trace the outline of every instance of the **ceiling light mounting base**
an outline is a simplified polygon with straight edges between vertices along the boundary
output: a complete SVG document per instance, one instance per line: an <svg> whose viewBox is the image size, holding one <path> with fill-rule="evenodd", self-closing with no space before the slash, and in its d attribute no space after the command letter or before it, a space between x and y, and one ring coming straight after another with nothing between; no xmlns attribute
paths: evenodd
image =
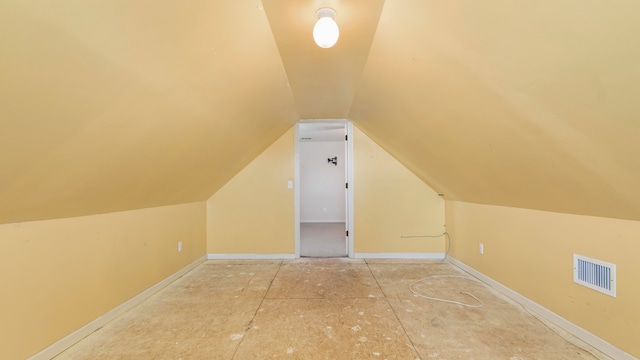
<svg viewBox="0 0 640 360"><path fill-rule="evenodd" d="M318 20L315 25L313 31L313 38L317 45L322 48L329 48L335 45L339 36L339 29L337 24L334 19L336 15L336 11L334 9L325 7L317 10L316 13Z"/></svg>
<svg viewBox="0 0 640 360"><path fill-rule="evenodd" d="M324 17L328 17L334 19L337 13L336 12L334 9L326 7L322 8L321 8L316 11L316 14L318 18L319 19Z"/></svg>

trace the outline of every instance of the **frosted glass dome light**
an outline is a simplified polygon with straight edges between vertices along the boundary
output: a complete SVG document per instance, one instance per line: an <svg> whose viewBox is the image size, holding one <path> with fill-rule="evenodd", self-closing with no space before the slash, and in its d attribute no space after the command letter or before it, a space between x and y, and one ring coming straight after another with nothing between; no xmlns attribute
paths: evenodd
<svg viewBox="0 0 640 360"><path fill-rule="evenodd" d="M324 48L329 48L335 45L339 36L339 29L337 23L333 20L336 14L335 10L328 8L320 8L316 13L318 20L314 26L313 33L314 40L319 47Z"/></svg>

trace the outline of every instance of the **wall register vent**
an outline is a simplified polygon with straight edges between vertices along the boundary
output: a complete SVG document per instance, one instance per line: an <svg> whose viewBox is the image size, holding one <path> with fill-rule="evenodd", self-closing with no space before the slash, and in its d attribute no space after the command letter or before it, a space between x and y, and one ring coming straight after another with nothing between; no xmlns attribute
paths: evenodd
<svg viewBox="0 0 640 360"><path fill-rule="evenodd" d="M616 298L616 266L617 265L598 260L575 254L574 255L574 263L573 267L574 273L574 282L611 296Z"/></svg>

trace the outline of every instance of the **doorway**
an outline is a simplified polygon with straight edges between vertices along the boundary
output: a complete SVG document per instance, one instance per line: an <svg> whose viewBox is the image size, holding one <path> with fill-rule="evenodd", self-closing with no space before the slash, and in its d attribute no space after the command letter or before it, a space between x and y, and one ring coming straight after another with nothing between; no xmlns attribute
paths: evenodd
<svg viewBox="0 0 640 360"><path fill-rule="evenodd" d="M351 131L349 123L345 120L310 120L299 122L296 128L296 183L300 185L296 187L296 257L346 257L352 255L350 224L350 205L348 184L350 177L351 153L348 138Z"/></svg>

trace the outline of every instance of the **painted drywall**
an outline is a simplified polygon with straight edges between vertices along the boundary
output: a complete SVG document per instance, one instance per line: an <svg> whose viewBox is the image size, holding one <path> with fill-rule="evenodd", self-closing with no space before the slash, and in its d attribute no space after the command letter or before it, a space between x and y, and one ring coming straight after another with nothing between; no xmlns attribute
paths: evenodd
<svg viewBox="0 0 640 360"><path fill-rule="evenodd" d="M354 249L356 253L441 253L445 251L445 238L427 239L423 238L401 239L402 235L438 235L444 232L444 201L430 188L358 129L354 127ZM238 174L207 201L207 253L218 256L231 255L243 255L294 254L295 249L294 228L294 191L287 188L287 181L293 180L294 164L294 137L292 128Z"/></svg>
<svg viewBox="0 0 640 360"><path fill-rule="evenodd" d="M162 0L150 4L110 1L91 2L71 0L65 4L23 1L1 2L0 7L0 36L2 64L0 68L0 165L0 223L54 219L194 202L204 201L294 124L299 118L279 53L260 2L234 1L190 1L188 5Z"/></svg>
<svg viewBox="0 0 640 360"><path fill-rule="evenodd" d="M276 44L296 101L296 106L302 119L346 118L373 39L376 32L377 23L384 4L384 0L314 1L286 0L261 1L269 22L271 33ZM340 28L341 35L335 46L329 49L319 48L312 39L311 32L317 20L316 11L322 6L329 6L337 10L336 21Z"/></svg>
<svg viewBox="0 0 640 360"><path fill-rule="evenodd" d="M356 127L354 127L354 234L354 252L360 253L441 253L445 251L445 238L420 238L404 239L400 236L433 235L443 234L445 221L444 210L444 200L426 184L391 156L370 138Z"/></svg>
<svg viewBox="0 0 640 360"><path fill-rule="evenodd" d="M452 200L640 221L640 162L637 158L640 151L640 108L637 101L640 94L640 42L633 39L640 31L640 2L568 1L449 1L395 0L385 3L355 97L347 117L403 164L436 190Z"/></svg>
<svg viewBox="0 0 640 360"><path fill-rule="evenodd" d="M636 103L640 90L639 1L473 1L375 0L332 1L343 36L332 49L319 49L310 38L318 2L293 0L245 1L190 1L188 6L165 0L147 2L70 0L66 1L3 1L1 5L0 128L0 223L40 220L206 200L300 118L349 118L414 173L449 198L471 202L640 220L640 167L636 157L640 150L640 106Z"/></svg>
<svg viewBox="0 0 640 360"><path fill-rule="evenodd" d="M73 218L0 225L0 283L3 289L0 298L0 336L3 340L0 352L1 359L24 359L36 353L102 315L191 263L205 254L206 229L205 224L205 202L186 204ZM183 241L183 252L177 252L177 241Z"/></svg>
<svg viewBox="0 0 640 360"><path fill-rule="evenodd" d="M557 213L515 208L446 201L447 230L453 235L451 255L466 264L636 357L640 357L640 312L638 308L640 301L640 262L636 259L640 249L640 222L616 219ZM574 253L617 264L617 298L612 297L573 283L572 262ZM480 255L478 248L480 242L484 244L484 255Z"/></svg>
<svg viewBox="0 0 640 360"><path fill-rule="evenodd" d="M345 222L345 176L345 140L339 142L335 141L324 141L300 142L299 146L300 156L300 222ZM337 165L327 162L328 158L337 157Z"/></svg>
<svg viewBox="0 0 640 360"><path fill-rule="evenodd" d="M212 196L207 202L207 253L215 254L295 254L294 227L294 190L288 188L288 181L294 180L294 161L293 157L294 139L294 132L291 128Z"/></svg>

